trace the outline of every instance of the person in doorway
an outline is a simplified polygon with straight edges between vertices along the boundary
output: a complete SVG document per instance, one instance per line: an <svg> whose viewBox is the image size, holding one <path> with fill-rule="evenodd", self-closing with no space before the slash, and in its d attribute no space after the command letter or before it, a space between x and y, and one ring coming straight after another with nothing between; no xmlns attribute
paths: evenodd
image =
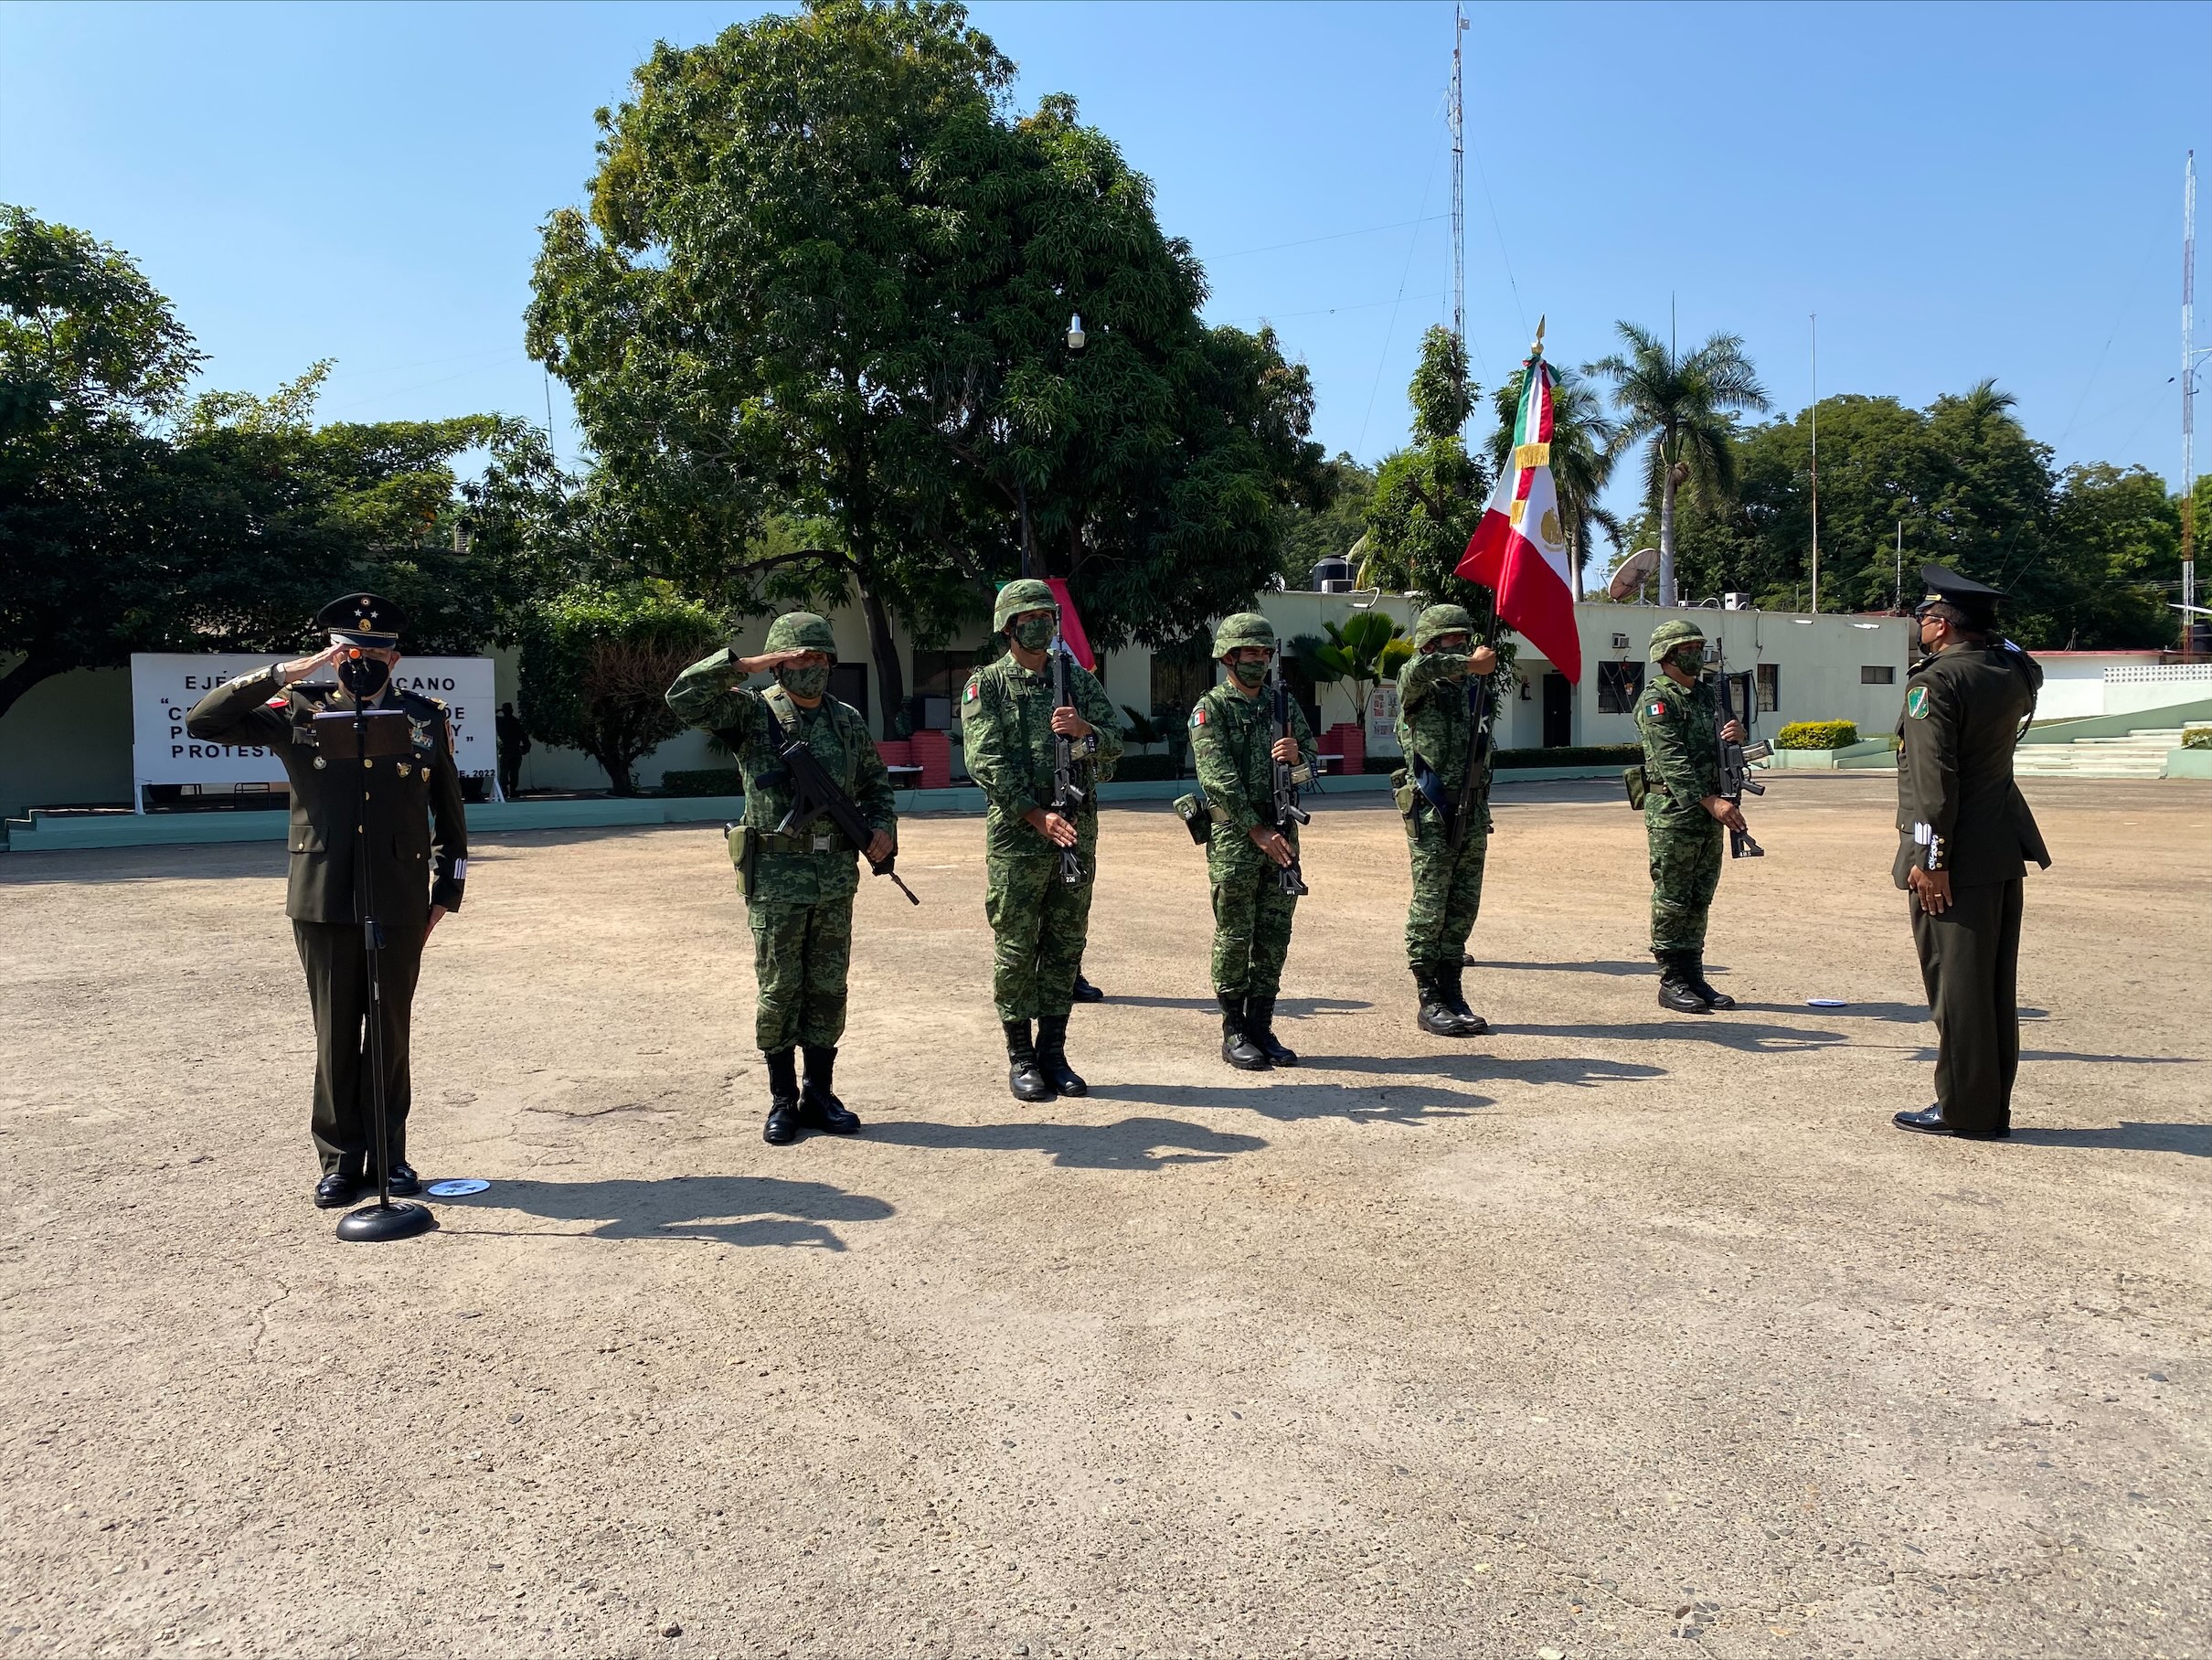
<svg viewBox="0 0 2212 1660"><path fill-rule="evenodd" d="M444 704L391 684L406 618L398 604L374 594L355 592L330 602L315 618L329 642L322 651L232 680L208 693L187 713L186 729L195 740L264 746L284 764L290 786L288 914L307 984L317 1047L310 1127L322 1170L313 1198L320 1208L344 1208L384 1176L394 1197L420 1192L420 1177L406 1157L411 1094L411 1009L425 944L442 919L461 906L467 868L465 814ZM358 761L352 721L317 719L356 710L406 722L397 752ZM376 1053L381 1049L386 1144L375 1145ZM372 917L379 935L373 987L363 925ZM327 667L341 675L335 689L302 685Z"/></svg>
<svg viewBox="0 0 2212 1660"><path fill-rule="evenodd" d="M1928 594L1914 614L1923 657L1909 677L1899 730L1897 886L1908 892L1913 939L1939 1039L1934 1104L1894 1115L1900 1130L1974 1139L2000 1139L2010 1134L2010 1102L2019 1059L2017 971L2026 859L2047 869L2051 857L2014 777L2014 748L2032 717L2043 676L2038 664L1995 632L2001 592L1933 563L1920 569Z"/></svg>
<svg viewBox="0 0 2212 1660"><path fill-rule="evenodd" d="M502 704L495 718L496 752L502 795L511 801L520 794L520 772L523 761L533 746L526 728L511 702Z"/></svg>

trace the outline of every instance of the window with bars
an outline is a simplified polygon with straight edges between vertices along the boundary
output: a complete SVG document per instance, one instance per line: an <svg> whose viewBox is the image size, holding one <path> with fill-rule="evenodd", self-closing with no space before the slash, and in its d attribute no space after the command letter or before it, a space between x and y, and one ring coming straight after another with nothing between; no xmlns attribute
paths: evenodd
<svg viewBox="0 0 2212 1660"><path fill-rule="evenodd" d="M1762 663L1756 665L1756 708L1759 712L1778 712L1780 701L1779 689L1779 664Z"/></svg>
<svg viewBox="0 0 2212 1660"><path fill-rule="evenodd" d="M1600 662L1598 680L1598 707L1601 713L1633 713L1643 683L1644 665L1635 662Z"/></svg>
<svg viewBox="0 0 2212 1660"><path fill-rule="evenodd" d="M1863 685L1890 685L1895 683L1895 665L1862 665L1859 682Z"/></svg>

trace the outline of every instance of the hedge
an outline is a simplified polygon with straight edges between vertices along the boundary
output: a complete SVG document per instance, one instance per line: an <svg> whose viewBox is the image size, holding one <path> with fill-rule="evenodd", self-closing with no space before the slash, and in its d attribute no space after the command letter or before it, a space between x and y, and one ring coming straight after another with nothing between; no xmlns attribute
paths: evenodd
<svg viewBox="0 0 2212 1660"><path fill-rule="evenodd" d="M1856 722L1845 720L1793 722L1783 725L1773 741L1776 749L1801 750L1834 750L1850 746L1860 741Z"/></svg>
<svg viewBox="0 0 2212 1660"><path fill-rule="evenodd" d="M2185 728L2181 747L2189 750L2212 750L2212 726L2192 725Z"/></svg>
<svg viewBox="0 0 2212 1660"><path fill-rule="evenodd" d="M660 793L665 796L696 797L734 796L743 794L742 773L733 767L669 771L664 774Z"/></svg>

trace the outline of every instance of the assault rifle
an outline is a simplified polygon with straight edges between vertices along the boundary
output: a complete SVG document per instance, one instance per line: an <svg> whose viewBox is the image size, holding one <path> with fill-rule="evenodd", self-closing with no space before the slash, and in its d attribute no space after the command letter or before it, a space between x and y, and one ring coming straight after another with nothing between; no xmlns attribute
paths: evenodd
<svg viewBox="0 0 2212 1660"><path fill-rule="evenodd" d="M770 706L766 711L775 732L777 757L790 777L793 791L792 805L776 827L775 835L798 835L825 816L864 857L875 833L848 795L831 779L803 738L786 731ZM872 873L889 878L914 906L920 901L895 872L896 851L878 864L870 861Z"/></svg>
<svg viewBox="0 0 2212 1660"><path fill-rule="evenodd" d="M1292 826L1310 823L1310 814L1299 805L1299 772L1308 771L1302 762L1296 765L1273 758L1271 750L1273 820L1275 828L1288 839ZM1281 675L1279 658L1270 672L1269 691L1271 700L1272 739L1278 741L1292 735L1289 711L1290 693ZM1279 889L1285 895L1305 895L1308 891L1293 842L1292 863L1278 869Z"/></svg>
<svg viewBox="0 0 2212 1660"><path fill-rule="evenodd" d="M1475 801L1475 793L1481 767L1490 742L1490 727L1492 723L1493 675L1475 676L1470 668L1470 684L1466 691L1469 717L1469 732L1460 801L1450 823L1449 847L1455 856L1462 848Z"/></svg>
<svg viewBox="0 0 2212 1660"><path fill-rule="evenodd" d="M1056 731L1054 735L1054 787L1050 811L1073 825L1085 792L1075 782L1072 740ZM1053 669L1053 710L1072 707L1069 688L1068 665L1070 654L1057 633L1049 647ZM1079 855L1074 845L1059 848L1060 880L1067 885L1079 885L1085 879Z"/></svg>
<svg viewBox="0 0 2212 1660"><path fill-rule="evenodd" d="M1718 736L1722 797L1739 806L1744 793L1763 796L1765 787L1750 776L1750 762L1769 757L1772 746L1765 740L1750 746ZM1730 681L1725 667L1725 655L1716 642L1717 702L1717 733L1724 734L1728 725L1737 720ZM1763 857L1764 851L1747 831L1729 829L1729 855L1731 858Z"/></svg>

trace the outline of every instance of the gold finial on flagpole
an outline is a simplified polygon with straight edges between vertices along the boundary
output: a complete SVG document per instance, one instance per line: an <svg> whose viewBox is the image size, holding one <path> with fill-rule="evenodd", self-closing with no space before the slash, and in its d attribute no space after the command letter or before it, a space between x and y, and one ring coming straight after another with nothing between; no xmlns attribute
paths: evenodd
<svg viewBox="0 0 2212 1660"><path fill-rule="evenodd" d="M1540 314L1535 338L1531 349L1532 356L1541 356L1547 319L1546 315Z"/></svg>

